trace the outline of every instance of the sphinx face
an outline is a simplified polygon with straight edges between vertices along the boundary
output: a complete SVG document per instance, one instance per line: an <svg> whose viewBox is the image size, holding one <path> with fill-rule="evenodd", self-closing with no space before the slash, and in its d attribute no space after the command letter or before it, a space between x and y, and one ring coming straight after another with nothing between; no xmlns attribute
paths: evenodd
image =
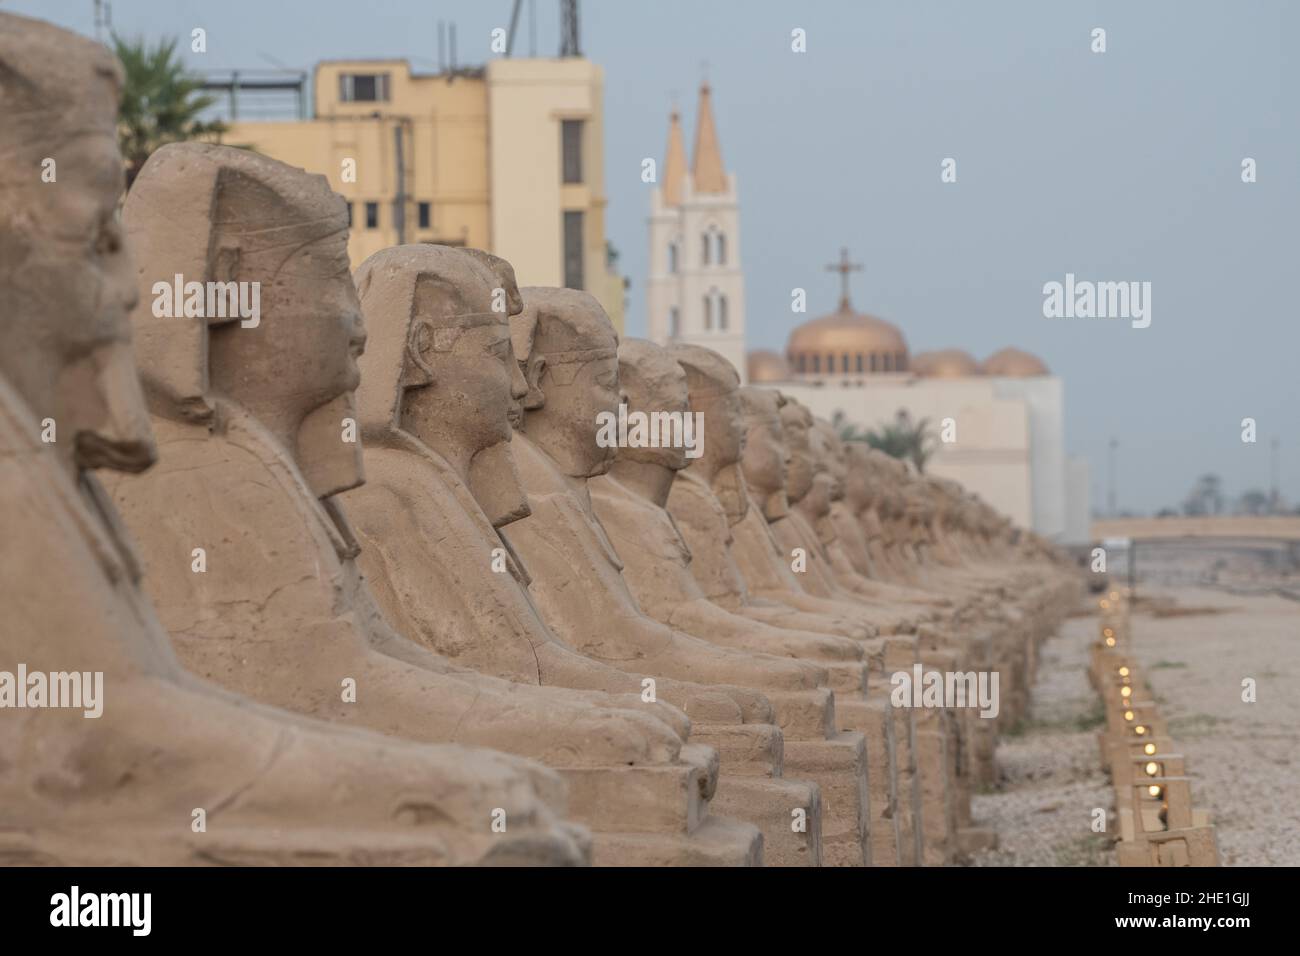
<svg viewBox="0 0 1300 956"><path fill-rule="evenodd" d="M808 425L798 417L782 416L782 422L790 455L790 460L786 488L789 498L792 502L801 500L811 489L816 472L815 463L808 442Z"/></svg>
<svg viewBox="0 0 1300 956"><path fill-rule="evenodd" d="M707 440L707 453L713 457L721 468L742 461L746 450L748 433L739 391L733 390L710 400L704 409L703 430L702 440Z"/></svg>
<svg viewBox="0 0 1300 956"><path fill-rule="evenodd" d="M276 269L259 269L255 260L234 278L260 284L261 316L256 327L244 327L237 320L211 327L209 373L214 389L237 402L263 407L273 407L302 416L356 389L361 379L356 361L366 346L360 302L350 274L345 230L303 246Z"/></svg>
<svg viewBox="0 0 1300 956"><path fill-rule="evenodd" d="M574 477L593 477L604 474L609 470L618 452L617 444L603 446L597 440L601 423L609 418L616 420L621 399L617 355L585 361L574 372L563 374L568 383L560 385L553 369L547 367L543 373L542 389L545 399L543 410L552 427L546 441L562 443L564 448L551 447L547 449L565 464L567 472ZM593 349L605 345L612 350L615 342L588 345Z"/></svg>
<svg viewBox="0 0 1300 956"><path fill-rule="evenodd" d="M747 484L762 498L785 490L790 456L784 442L783 430L778 416L774 412L770 414L751 415L748 420L748 430L741 460L743 473Z"/></svg>
<svg viewBox="0 0 1300 956"><path fill-rule="evenodd" d="M636 412L642 412L648 416L658 413L682 416L683 420L692 413L687 382L684 372L676 375L661 375L653 387L636 388L628 387L624 392L629 415ZM658 447L635 447L629 446L619 449L618 457L636 461L656 464L674 471L682 470L689 464L684 444L663 443ZM710 432L709 419L706 412L704 432Z"/></svg>
<svg viewBox="0 0 1300 956"><path fill-rule="evenodd" d="M500 321L460 330L451 349L440 352L425 352L423 357L432 371L433 386L410 392L404 406L404 415L446 417L452 410L461 420L459 431L467 440L467 447L476 451L510 440L512 433L511 410L528 392L513 351L508 323L503 315Z"/></svg>
<svg viewBox="0 0 1300 956"><path fill-rule="evenodd" d="M53 418L58 432L53 450L73 469L104 467L133 472L147 468L157 457L131 350L129 316L137 301L134 267L116 211L123 184L122 160L111 131L111 113L107 130L84 131L59 146L57 182L44 183L35 178L10 201L0 242L0 300L14 329L0 358L0 372L23 396L38 419Z"/></svg>
<svg viewBox="0 0 1300 956"><path fill-rule="evenodd" d="M845 495L846 466L844 461L842 444L834 437L821 427L814 427L810 433L810 444L816 460L816 470L818 475L824 474L829 484L829 494L831 502L841 500Z"/></svg>
<svg viewBox="0 0 1300 956"><path fill-rule="evenodd" d="M807 509L815 517L823 517L831 511L832 495L835 484L834 480L828 472L823 471L815 475L810 489L804 500Z"/></svg>

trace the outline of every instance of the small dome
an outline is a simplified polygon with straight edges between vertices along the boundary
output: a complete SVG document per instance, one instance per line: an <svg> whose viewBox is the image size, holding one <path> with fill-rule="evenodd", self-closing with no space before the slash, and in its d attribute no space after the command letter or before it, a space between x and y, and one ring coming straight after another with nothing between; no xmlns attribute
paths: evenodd
<svg viewBox="0 0 1300 956"><path fill-rule="evenodd" d="M1022 378L1051 375L1048 367L1037 357L1025 351L1009 347L1001 350L988 357L982 364L983 371L987 376L1017 378Z"/></svg>
<svg viewBox="0 0 1300 956"><path fill-rule="evenodd" d="M786 361L796 376L851 375L906 371L908 367L908 349L901 331L891 323L873 316L853 311L846 302L842 302L839 311L806 322L793 330L787 344Z"/></svg>
<svg viewBox="0 0 1300 956"><path fill-rule="evenodd" d="M944 349L919 353L912 357L911 369L917 376L936 378L960 378L983 375L983 372L978 362L968 353L959 349Z"/></svg>
<svg viewBox="0 0 1300 956"><path fill-rule="evenodd" d="M790 377L788 365L780 355L770 350L755 350L747 354L748 383L782 382L789 381Z"/></svg>

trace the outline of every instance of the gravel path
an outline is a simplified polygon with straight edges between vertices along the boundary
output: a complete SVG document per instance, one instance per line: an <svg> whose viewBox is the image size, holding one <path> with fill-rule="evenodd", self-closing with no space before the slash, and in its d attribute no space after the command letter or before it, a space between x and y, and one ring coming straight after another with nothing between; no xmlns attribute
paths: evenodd
<svg viewBox="0 0 1300 956"><path fill-rule="evenodd" d="M1173 738L1186 756L1195 805L1210 811L1224 865L1300 865L1300 716L1300 603L1275 595L1229 593L1206 586L1172 587L1141 587L1144 601L1133 617L1134 653L1144 666ZM1091 832L1091 809L1113 807L1113 795L1099 762L1095 733L1101 724L1100 704L1086 680L1087 648L1098 622L1092 615L1069 619L1060 633L1044 644L1029 719L1019 732L1001 738L998 748L999 784L994 790L974 797L974 823L995 828L999 835L999 849L979 853L972 864L979 866L1116 865L1109 835ZM1256 703L1242 701L1244 678L1255 680Z"/></svg>
<svg viewBox="0 0 1300 956"><path fill-rule="evenodd" d="M1115 862L1109 835L1092 831L1093 808L1111 809L1113 801L1108 781L1101 768L1096 734L1102 723L1100 703L1087 680L1087 649L1097 630L1097 617L1090 615L1068 619L1059 633L1042 645L1029 718L1018 732L1001 738L996 752L1000 780L995 790L973 797L974 823L995 828L999 837L998 849L979 853L972 862L977 866L1113 866Z"/></svg>

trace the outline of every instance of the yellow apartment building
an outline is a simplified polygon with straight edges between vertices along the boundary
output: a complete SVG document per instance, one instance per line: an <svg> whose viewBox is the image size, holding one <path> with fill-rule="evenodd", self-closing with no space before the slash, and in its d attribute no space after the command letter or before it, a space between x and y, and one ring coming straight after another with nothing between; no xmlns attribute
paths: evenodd
<svg viewBox="0 0 1300 956"><path fill-rule="evenodd" d="M378 250L401 243L427 242L483 248L511 261L520 285L566 286L586 290L600 301L622 334L626 284L609 263L604 222L603 69L582 57L556 59L506 58L490 61L486 66L426 75L413 74L405 59L329 61L316 65L313 81L314 117L300 121L235 121L221 139L323 175L348 202L351 219L349 250L354 266Z"/></svg>

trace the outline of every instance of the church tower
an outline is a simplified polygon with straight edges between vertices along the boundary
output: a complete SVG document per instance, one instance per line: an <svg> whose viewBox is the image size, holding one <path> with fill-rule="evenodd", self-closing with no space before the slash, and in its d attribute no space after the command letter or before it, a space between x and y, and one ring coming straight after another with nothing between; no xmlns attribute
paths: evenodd
<svg viewBox="0 0 1300 956"><path fill-rule="evenodd" d="M731 361L744 382L746 375L744 290L740 243L739 208L735 176L724 170L713 114L710 86L706 82L700 88L692 166L688 173L680 118L675 109L670 118L668 141L660 185L652 192L649 226L650 249L647 294L649 338L660 344L695 344L713 349Z"/></svg>

